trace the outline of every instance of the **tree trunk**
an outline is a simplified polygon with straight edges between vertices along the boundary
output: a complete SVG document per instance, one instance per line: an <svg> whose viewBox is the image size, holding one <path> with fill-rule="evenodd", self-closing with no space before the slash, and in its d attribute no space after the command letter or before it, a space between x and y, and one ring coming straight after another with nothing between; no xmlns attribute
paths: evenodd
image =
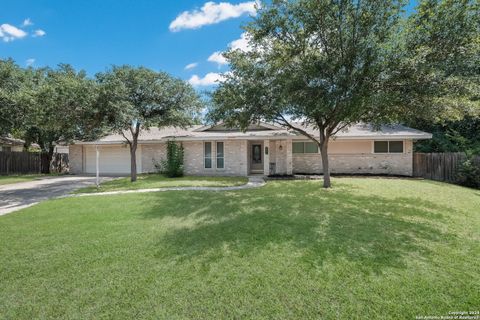
<svg viewBox="0 0 480 320"><path fill-rule="evenodd" d="M127 137L122 130L122 134L124 138L125 138L130 148L131 166L131 182L135 182L137 179L137 172L136 153L138 142L138 138L140 131L140 123L136 121L135 127L131 126L130 129L130 133L132 134L132 138L131 140L127 138Z"/></svg>
<svg viewBox="0 0 480 320"><path fill-rule="evenodd" d="M323 187L325 188L329 188L331 187L330 174L329 164L328 155L328 141L321 146L321 147L322 169L323 167Z"/></svg>
<svg viewBox="0 0 480 320"><path fill-rule="evenodd" d="M137 179L137 171L136 154L137 144L137 140L134 136L134 138L130 146L131 162L131 182L135 182Z"/></svg>
<svg viewBox="0 0 480 320"><path fill-rule="evenodd" d="M322 161L323 175L323 187L326 188L331 188L330 173L328 154L328 151L329 135L324 133L323 130L320 130L320 149Z"/></svg>
<svg viewBox="0 0 480 320"><path fill-rule="evenodd" d="M48 154L48 163L47 170L46 170L48 174L52 173L52 164L53 156L55 148L55 147L53 143L54 142L50 142L47 154Z"/></svg>

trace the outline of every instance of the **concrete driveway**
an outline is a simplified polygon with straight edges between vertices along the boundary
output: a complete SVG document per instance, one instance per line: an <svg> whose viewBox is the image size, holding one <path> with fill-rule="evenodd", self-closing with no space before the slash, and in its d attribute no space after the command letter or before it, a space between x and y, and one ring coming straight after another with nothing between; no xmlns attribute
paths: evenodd
<svg viewBox="0 0 480 320"><path fill-rule="evenodd" d="M72 191L87 186L95 185L95 177L89 176L61 176L59 177L48 177L37 180L0 186L0 216L9 213L28 207L45 200L65 195ZM102 178L105 179L112 179L110 178Z"/></svg>

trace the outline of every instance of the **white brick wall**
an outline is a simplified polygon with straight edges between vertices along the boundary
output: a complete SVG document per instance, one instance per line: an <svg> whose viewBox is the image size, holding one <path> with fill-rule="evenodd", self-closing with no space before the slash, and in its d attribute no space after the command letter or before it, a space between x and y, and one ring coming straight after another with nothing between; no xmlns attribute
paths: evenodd
<svg viewBox="0 0 480 320"><path fill-rule="evenodd" d="M185 168L185 174L190 175L205 175L228 176L243 176L247 175L247 140L227 140L223 141L219 140L218 142L224 142L224 169L216 169L216 141L207 141L212 143L212 168L208 169L204 168L204 141L183 142L185 150L184 160Z"/></svg>
<svg viewBox="0 0 480 320"><path fill-rule="evenodd" d="M356 173L363 174L390 174L411 176L412 172L413 158L411 154L387 155L367 154L330 155L329 158L331 173L343 173L352 174ZM302 156L294 156L293 161L293 173L322 173L322 164L320 155L306 155Z"/></svg>
<svg viewBox="0 0 480 320"><path fill-rule="evenodd" d="M373 154L371 148L368 153L346 154L329 154L329 164L331 169L331 173L343 173L352 174L356 173L363 174L389 174L411 176L413 172L413 164L412 141L408 140L405 143L405 149L403 154ZM322 163L320 154L293 154L293 173L322 173Z"/></svg>
<svg viewBox="0 0 480 320"><path fill-rule="evenodd" d="M142 165L142 172L147 173L152 173L156 171L154 164L157 162L159 162L166 157L166 143L160 143L156 144L141 144L142 152L142 159L141 157Z"/></svg>
<svg viewBox="0 0 480 320"><path fill-rule="evenodd" d="M372 142L359 141L357 146L354 141L342 142L342 146L335 146L336 141L332 143L330 158L331 173L359 173L382 174L412 175L413 163L412 140L405 140L405 152L401 154L372 154ZM203 141L196 141L182 142L185 149L184 165L185 163L185 175L217 175L244 176L248 175L249 151L247 140L223 140L225 156L225 169L216 169L216 141L212 141L212 169L204 169ZM265 145L269 147L269 155L264 159L276 163L276 174L303 173L322 173L321 154L292 154L292 147L291 140L270 140L270 142L264 141ZM166 143L141 144L141 162L142 172L155 172L154 162L158 162L166 157ZM69 157L70 161L70 173L79 174L83 172L83 164L84 158L82 145L71 145ZM353 150L362 153L347 153Z"/></svg>
<svg viewBox="0 0 480 320"><path fill-rule="evenodd" d="M69 164L70 170L69 172L73 174L79 174L83 173L83 145L70 145L69 150Z"/></svg>

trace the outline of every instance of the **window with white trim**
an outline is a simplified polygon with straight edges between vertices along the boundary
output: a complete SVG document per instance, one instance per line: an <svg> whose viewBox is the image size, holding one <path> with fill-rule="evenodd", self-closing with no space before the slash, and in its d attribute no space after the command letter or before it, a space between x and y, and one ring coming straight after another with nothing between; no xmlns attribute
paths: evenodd
<svg viewBox="0 0 480 320"><path fill-rule="evenodd" d="M209 169L213 168L212 167L212 143L210 142L204 142L204 168Z"/></svg>
<svg viewBox="0 0 480 320"><path fill-rule="evenodd" d="M404 151L404 145L403 141L374 141L374 153L403 153Z"/></svg>
<svg viewBox="0 0 480 320"><path fill-rule="evenodd" d="M319 152L318 146L316 143L312 142L293 142L292 151L295 154L303 154L307 153L314 154Z"/></svg>
<svg viewBox="0 0 480 320"><path fill-rule="evenodd" d="M224 143L222 142L217 142L216 145L216 168L219 169L223 169L224 167Z"/></svg>

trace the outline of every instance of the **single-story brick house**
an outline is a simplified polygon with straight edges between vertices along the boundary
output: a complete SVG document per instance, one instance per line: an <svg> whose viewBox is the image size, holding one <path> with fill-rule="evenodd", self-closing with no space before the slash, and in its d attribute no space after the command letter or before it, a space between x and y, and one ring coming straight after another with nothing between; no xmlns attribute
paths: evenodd
<svg viewBox="0 0 480 320"><path fill-rule="evenodd" d="M251 125L245 132L220 125L206 126L196 125L185 130L171 127L161 129L153 128L140 134L137 155L137 165L138 173L155 172L154 164L166 156L166 141L173 140L183 143L184 148L184 170L186 175L219 175L246 176L252 174L287 174L304 173L309 174L322 173L321 157L317 145L302 135L284 128L265 123ZM413 144L416 140L432 138L431 134L400 125L383 126L378 130L367 124L357 124L336 134L329 144L329 158L332 173L359 174L386 174L412 176ZM72 173L82 173L91 174L96 172L96 147L100 150L99 164L100 174L128 174L130 170L130 152L121 134L114 134L92 142L78 142L70 146L70 169ZM318 135L311 129L307 128L309 133Z"/></svg>

